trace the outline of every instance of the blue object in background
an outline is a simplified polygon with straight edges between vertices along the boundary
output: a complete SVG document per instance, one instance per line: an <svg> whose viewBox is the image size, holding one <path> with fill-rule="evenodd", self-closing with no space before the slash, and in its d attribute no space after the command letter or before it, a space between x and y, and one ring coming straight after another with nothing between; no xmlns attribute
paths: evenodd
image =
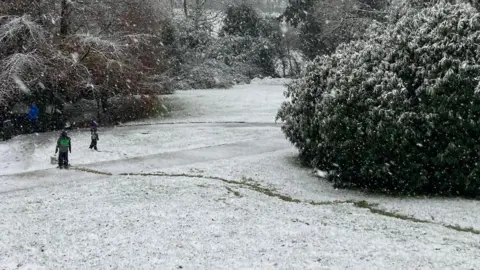
<svg viewBox="0 0 480 270"><path fill-rule="evenodd" d="M28 119L31 120L37 120L38 118L39 112L39 108L35 105L37 104L32 104L32 106L30 108L28 115Z"/></svg>

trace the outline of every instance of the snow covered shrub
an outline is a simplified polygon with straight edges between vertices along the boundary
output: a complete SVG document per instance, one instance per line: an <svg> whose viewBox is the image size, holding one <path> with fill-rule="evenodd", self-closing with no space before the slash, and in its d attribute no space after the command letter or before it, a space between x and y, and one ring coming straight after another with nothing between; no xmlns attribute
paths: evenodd
<svg viewBox="0 0 480 270"><path fill-rule="evenodd" d="M199 89L222 88L228 88L232 86L236 81L236 77L234 76L235 70L228 66L222 62L214 59L208 59L200 63L189 68L185 68L185 71L180 76L176 86L177 89L187 90L188 89Z"/></svg>
<svg viewBox="0 0 480 270"><path fill-rule="evenodd" d="M275 66L276 73L281 77L285 77L296 78L305 71L307 61L304 56L301 52L296 50L292 50L282 55L276 59Z"/></svg>
<svg viewBox="0 0 480 270"><path fill-rule="evenodd" d="M236 6L232 6L227 9L223 27L220 33L222 45L221 56L229 66L233 66L239 63L245 64L249 67L248 72L243 74L250 78L269 76L277 76L276 71L276 61L279 57L281 53L282 34L279 21L275 18L261 17L252 6L245 4Z"/></svg>
<svg viewBox="0 0 480 270"><path fill-rule="evenodd" d="M171 75L174 79L174 89L190 89L227 88L234 84L237 72L230 66L226 65L222 59L218 57L221 51L218 47L222 45L214 36L214 26L212 23L212 19L205 14L197 14L197 17L185 17L177 18L172 25L170 38L172 41L170 47L173 55L176 55L176 63L175 68L171 70Z"/></svg>
<svg viewBox="0 0 480 270"><path fill-rule="evenodd" d="M228 35L249 36L259 36L259 29L261 18L255 9L251 5L247 4L241 4L239 5L232 5L227 8L223 26L222 31L223 33Z"/></svg>
<svg viewBox="0 0 480 270"><path fill-rule="evenodd" d="M157 96L141 95L137 96L126 96L109 99L109 103L110 103L108 111L104 115L102 121L109 123L119 123L153 116L158 113L161 105Z"/></svg>
<svg viewBox="0 0 480 270"><path fill-rule="evenodd" d="M317 56L334 52L339 44L355 40L364 33L373 20L383 20L384 14L384 10L390 2L395 3L400 2L405 0L386 1L382 0L344 0L340 1L332 0L288 0L288 4L284 12L281 17L298 30L301 42L299 47L306 57L312 60Z"/></svg>
<svg viewBox="0 0 480 270"><path fill-rule="evenodd" d="M267 38L260 37L240 36L228 36L222 38L219 54L219 58L224 60L227 65L231 67L240 67L237 69L241 75L242 74L250 79L259 76L275 76L275 65L276 53L274 49L275 45Z"/></svg>
<svg viewBox="0 0 480 270"><path fill-rule="evenodd" d="M301 158L314 167L331 172L330 178L338 186L350 186L403 194L436 194L476 196L480 195L480 64L480 14L468 4L456 5L441 3L417 12L411 11L394 24L384 26L376 25L371 27L365 39L341 46L330 56L318 57L308 68L305 77L289 85L286 95L288 101L283 104L277 117L284 121L283 131L289 139L300 151Z"/></svg>

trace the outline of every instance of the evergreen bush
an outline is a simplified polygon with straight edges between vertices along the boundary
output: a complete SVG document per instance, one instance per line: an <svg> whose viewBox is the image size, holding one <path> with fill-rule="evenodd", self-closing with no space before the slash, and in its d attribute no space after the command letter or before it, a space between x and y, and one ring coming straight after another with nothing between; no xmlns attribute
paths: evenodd
<svg viewBox="0 0 480 270"><path fill-rule="evenodd" d="M301 158L314 167L329 171L331 180L338 186L350 186L393 193L410 194L432 194L476 196L480 195L480 76L480 14L468 4L456 4L440 3L418 11L411 11L392 24L372 26L364 39L340 46L334 54L316 58L307 71L305 77L289 85L286 95L288 99L282 106L277 117L284 121L283 131L292 143L299 149Z"/></svg>

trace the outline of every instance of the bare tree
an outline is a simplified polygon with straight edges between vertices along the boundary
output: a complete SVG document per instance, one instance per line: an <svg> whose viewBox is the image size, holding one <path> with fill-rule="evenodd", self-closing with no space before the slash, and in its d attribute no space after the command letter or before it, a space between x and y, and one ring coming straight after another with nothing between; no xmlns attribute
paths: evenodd
<svg viewBox="0 0 480 270"><path fill-rule="evenodd" d="M170 0L107 0L103 1L89 0L78 1L60 0L5 0L0 3L0 14L8 14L0 17L0 80L1 85L0 102L7 103L21 96L25 89L36 88L45 88L55 91L62 89L62 95L73 101L93 89L96 99L103 100L116 93L122 94L136 92L151 91L144 86L154 87L143 82L166 69L163 60L165 56L161 42L162 31L166 21L164 4Z"/></svg>

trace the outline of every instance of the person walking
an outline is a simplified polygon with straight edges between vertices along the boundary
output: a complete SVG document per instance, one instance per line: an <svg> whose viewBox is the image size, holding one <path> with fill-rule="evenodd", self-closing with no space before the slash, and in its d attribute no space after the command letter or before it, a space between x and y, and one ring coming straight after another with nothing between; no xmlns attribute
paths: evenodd
<svg viewBox="0 0 480 270"><path fill-rule="evenodd" d="M91 131L91 143L89 148L98 151L97 144L99 138L97 130L98 124L95 122L97 121L92 121L91 125L90 133Z"/></svg>
<svg viewBox="0 0 480 270"><path fill-rule="evenodd" d="M38 119L40 110L39 109L35 103L32 103L32 104L28 113L27 119L30 121L31 127L31 132L34 133L38 132Z"/></svg>
<svg viewBox="0 0 480 270"><path fill-rule="evenodd" d="M66 131L62 131L62 132L58 140L57 139L57 144L55 153L59 152L58 161L58 166L61 170L61 168L66 168L66 170L69 166L69 160L68 155L69 151L71 154L71 140L68 136Z"/></svg>

